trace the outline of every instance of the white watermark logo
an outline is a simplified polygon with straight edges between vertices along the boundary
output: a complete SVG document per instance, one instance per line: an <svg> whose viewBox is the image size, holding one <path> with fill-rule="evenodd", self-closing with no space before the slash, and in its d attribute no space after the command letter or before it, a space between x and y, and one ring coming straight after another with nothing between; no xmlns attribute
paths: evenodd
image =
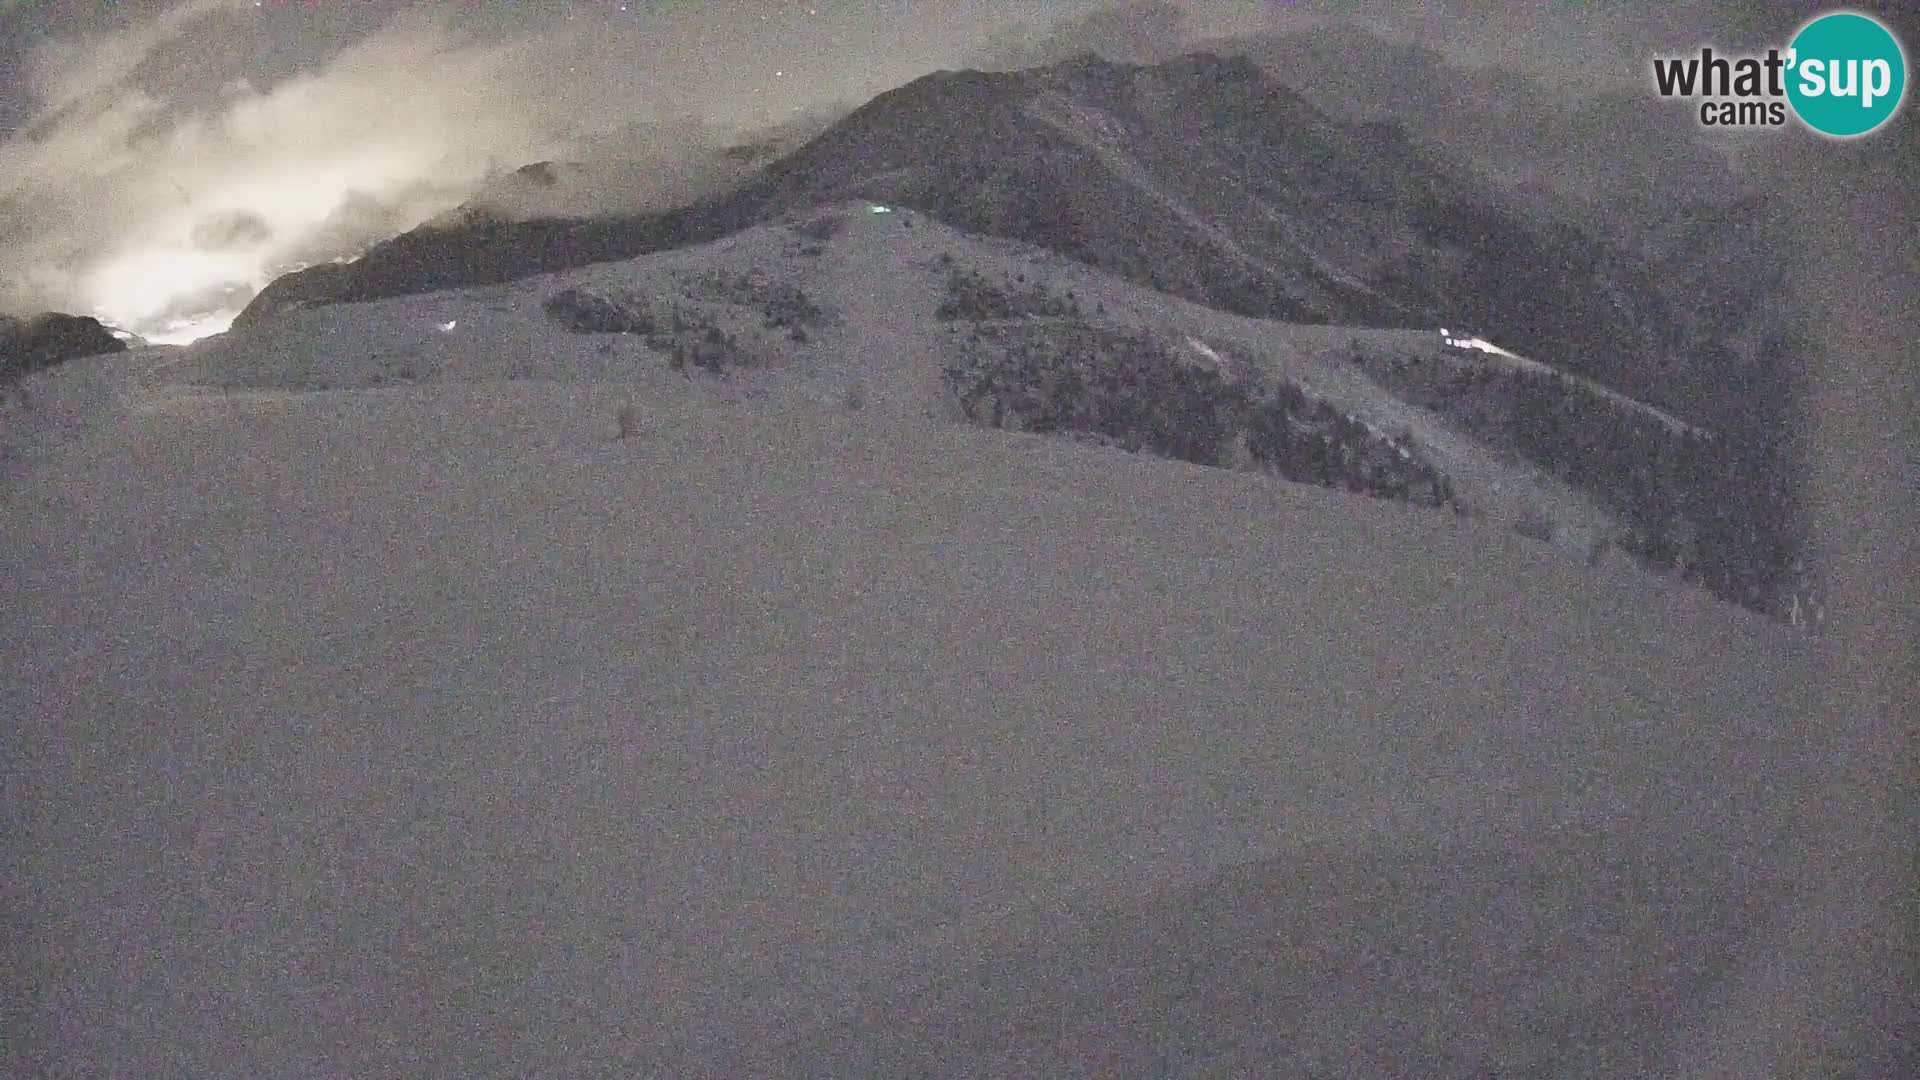
<svg viewBox="0 0 1920 1080"><path fill-rule="evenodd" d="M1661 97L1698 99L1700 124L1712 127L1780 127L1793 115L1813 131L1834 138L1850 138L1878 130L1895 114L1905 96L1907 67L1904 50L1891 31L1870 16L1844 11L1822 14L1802 26L1785 49L1773 48L1757 55L1726 55L1704 46L1697 55L1656 57L1653 61L1654 86Z"/></svg>

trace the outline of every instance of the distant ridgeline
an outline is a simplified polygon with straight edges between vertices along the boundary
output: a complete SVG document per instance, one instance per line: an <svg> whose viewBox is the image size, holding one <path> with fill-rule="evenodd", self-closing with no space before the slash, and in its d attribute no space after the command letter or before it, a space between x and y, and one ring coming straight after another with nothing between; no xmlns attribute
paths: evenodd
<svg viewBox="0 0 1920 1080"><path fill-rule="evenodd" d="M25 319L0 316L0 384L12 382L30 373L79 357L125 351L128 346L94 318L53 313L48 313Z"/></svg>

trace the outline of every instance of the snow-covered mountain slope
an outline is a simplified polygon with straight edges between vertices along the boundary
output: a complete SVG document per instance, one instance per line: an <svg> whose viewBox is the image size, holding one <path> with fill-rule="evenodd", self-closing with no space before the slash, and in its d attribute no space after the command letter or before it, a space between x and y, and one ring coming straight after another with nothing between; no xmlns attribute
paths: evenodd
<svg viewBox="0 0 1920 1080"><path fill-rule="evenodd" d="M882 94L723 194L663 215L418 230L377 246L345 268L323 267L279 278L248 305L241 325L289 308L495 282L707 240L815 205L859 198L906 206L969 232L1021 240L1068 255L1147 287L1243 314L1305 322L1424 326L1441 319L1471 322L1503 343L1649 400L1671 389L1670 362L1690 352L1643 262L1567 226L1534 222L1493 196L1484 182L1431 157L1390 129L1338 121L1279 84L1249 60L1198 52L1155 65L1112 64L1090 54L1025 72L937 72Z"/></svg>
<svg viewBox="0 0 1920 1080"><path fill-rule="evenodd" d="M1793 343L1769 336L1747 363L1714 338L1722 322L1679 317L1656 262L1513 203L1476 177L1428 154L1392 125L1345 122L1317 109L1245 59L1197 52L1156 65L1113 64L1089 55L1022 72L937 72L879 96L725 193L665 214L572 220L493 221L399 235L353 262L284 276L259 295L236 324L250 328L288 310L509 281L716 240L821 205L859 198L912 209L970 234L1001 237L1057 252L1142 287L1245 316L1295 322L1431 330L1463 326L1580 380L1507 371L1500 387L1443 387L1420 401L1547 468L1603 505L1621 530L1564 507L1529 522L1530 531L1595 551L1598 537L1624 534L1636 558L1696 578L1722 599L1781 614L1806 562L1806 511L1788 493L1794 453L1779 433L1791 417ZM1295 471L1362 485L1387 453L1347 433L1336 466L1301 458ZM1672 421L1649 431L1643 421L1669 416L1725 436L1704 453ZM996 359L982 358L966 380L990 386ZM1052 425L1059 418L1015 406L1023 424ZM979 407L985 417L1005 416L1011 403L1001 398ZM1489 413L1508 430L1487 432ZM1648 476L1674 478L1660 492Z"/></svg>
<svg viewBox="0 0 1920 1080"><path fill-rule="evenodd" d="M1818 1001L1788 1073L1847 1067L1872 983L1799 968L1787 944L1831 913L1822 796L1840 769L1807 645L1772 624L1611 563L1592 570L1484 522L1222 470L930 421L939 251L984 261L987 253L907 216L856 214L822 245L783 229L545 283L302 312L194 347L83 360L30 377L30 402L0 426L14 452L0 487L0 665L10 676L2 754L11 1075L902 1075L906 1074L1659 1075L1713 1066L1768 1003ZM809 340L722 379L672 372L637 339L559 331L541 308L557 288L642 289L691 277L722 296L736 256L778 278L791 245L824 316ZM1081 301L1277 366L1357 408L1390 405L1320 353L1341 333L1223 319L1009 247L996 256L1073 275ZM756 349L751 312L688 294L674 301ZM48 422L47 401L93 406L84 430Z"/></svg>
<svg viewBox="0 0 1920 1080"><path fill-rule="evenodd" d="M637 380L649 395L719 394L753 410L791 399L832 406L852 392L869 399L868 411L896 420L952 415L940 372L973 322L942 323L933 317L955 274L970 273L1078 299L1081 322L1104 327L1150 331L1203 357L1216 347L1231 354L1230 370L1257 381L1292 383L1378 432L1410 435L1423 458L1451 478L1463 505L1503 523L1551 521L1554 543L1584 557L1599 540L1620 535L1621 524L1585 496L1525 461L1491 451L1432 414L1385 392L1346 362L1356 343L1377 350L1426 350L1439 341L1434 332L1288 324L1235 316L1143 288L1028 244L962 234L908 210L847 202L739 233L718 242L496 286L289 312L196 347L193 361L172 376L200 386L231 388L342 388L425 381L498 379ZM550 297L568 290L655 307L679 306L737 340L726 382L692 382L664 371L660 351L635 334L579 335L541 313ZM768 327L770 303L797 290L822 310L796 342L787 328Z"/></svg>

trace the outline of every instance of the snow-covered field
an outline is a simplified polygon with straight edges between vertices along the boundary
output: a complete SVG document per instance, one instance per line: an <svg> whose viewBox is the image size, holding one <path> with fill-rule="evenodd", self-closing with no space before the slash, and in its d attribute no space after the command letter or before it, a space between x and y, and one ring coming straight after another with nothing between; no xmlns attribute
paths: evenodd
<svg viewBox="0 0 1920 1080"><path fill-rule="evenodd" d="M825 297L863 336L824 334L784 366L698 382L543 322L537 303L556 283L299 312L249 337L81 362L35 377L33 405L8 413L0 507L0 600L4 624L8 1048L18 1075L224 1076L523 1075L1707 1075L1780 1039L1803 1076L1846 1071L1867 984L1796 965L1835 899L1818 859L1837 759L1809 646L1761 619L1617 567L1590 570L1491 524L1237 474L929 420L931 324L874 315L932 301L930 278L906 272L933 232L859 218L822 258ZM208 389L241 370L319 372L338 390ZM383 349L438 375L374 388L358 377ZM564 276L582 283L641 271L604 266ZM615 411L632 404L638 433L616 439ZM865 409L840 404L852 379L869 388Z"/></svg>

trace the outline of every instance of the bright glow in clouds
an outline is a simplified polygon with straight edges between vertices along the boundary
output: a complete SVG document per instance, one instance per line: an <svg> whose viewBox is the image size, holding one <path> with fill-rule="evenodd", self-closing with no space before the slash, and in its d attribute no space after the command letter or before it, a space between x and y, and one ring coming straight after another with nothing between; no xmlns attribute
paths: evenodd
<svg viewBox="0 0 1920 1080"><path fill-rule="evenodd" d="M888 4L635 4L458 4L411 1L256 4L255 0L183 0L144 22L131 13L165 6L163 0L134 4L0 3L0 10L32 13L46 35L26 63L0 74L0 99L28 107L24 122L0 140L0 312L68 311L133 321L148 336L181 318L204 330L211 311L200 302L237 284L246 292L289 268L341 259L453 208L494 175L545 159L606 168L567 177L583 191L509 191L499 216L654 210L709 194L766 153L728 159L722 149L773 124L821 120L936 67L1041 64L1091 50L1119 59L1161 59L1197 39L1350 19L1345 5L1229 0L970 0L903 0ZM1570 63L1592 72L1630 70L1662 42L1711 38L1718 22L1699 3L1662 6L1664 14L1598 15L1586 4L1577 18L1540 14L1517 23L1510 9L1466 19L1453 5L1381 0L1364 20L1399 41L1419 41L1495 64L1520 57L1561 78ZM79 26L117 26L109 32L60 37Z"/></svg>
<svg viewBox="0 0 1920 1080"><path fill-rule="evenodd" d="M823 128L852 105L936 67L949 67L1014 14L1032 15L1026 0L803 7L766 4L759 19L743 19L733 4L587 5L375 3L256 4L251 0L183 0L156 18L129 23L131 4L70 25L115 25L114 31L47 41L6 89L26 88L32 96L29 119L0 144L0 313L59 311L93 315L157 341L220 330L268 280L298 267L340 260L445 213L481 191L483 209L502 218L653 211L704 197ZM1083 48L1118 33L1141 37L1130 20L1111 18L1069 30ZM541 161L578 164L553 182L512 183L515 168ZM1057 0L1048 15L1083 16L1102 0ZM761 144L748 156L724 153L747 138ZM379 26L375 12L399 12Z"/></svg>
<svg viewBox="0 0 1920 1080"><path fill-rule="evenodd" d="M156 214L149 226L100 258L78 280L79 294L91 303L90 312L111 325L129 328L156 343L177 343L224 331L244 305L278 273L291 269L289 244L312 238L344 209L346 193L359 192L376 201L404 195L389 178L423 170L430 163L398 153L369 153L313 172L290 171L237 183L202 200L188 197ZM233 225L228 236L207 237L197 227L209 222L255 223L250 230Z"/></svg>
<svg viewBox="0 0 1920 1080"><path fill-rule="evenodd" d="M219 255L184 251L150 250L112 257L83 278L83 292L99 300L92 312L111 325L127 328L157 343L177 343L183 330L209 328L207 334L223 331L248 297L238 295L243 287L261 288L259 260L245 256ZM228 302L207 314L187 318L169 317L169 310L182 295L204 294L217 289Z"/></svg>
<svg viewBox="0 0 1920 1080"><path fill-rule="evenodd" d="M568 27L487 42L454 32L445 16L403 14L314 70L259 89L248 78L183 68L170 53L220 41L223 30L253 33L254 7L217 0L193 0L157 20L102 39L51 44L37 56L38 115L0 149L0 311L57 310L91 315L154 341L175 342L219 332L273 277L304 265L339 260L454 208L495 175L539 159L578 159L583 148L609 146L641 163L613 180L582 181L573 203L579 212L651 209L695 194L713 173L685 162L721 161L719 132L698 123L665 124L632 89L554 76L595 46ZM181 68L164 76L205 86L163 89L134 81L171 61Z"/></svg>
<svg viewBox="0 0 1920 1080"><path fill-rule="evenodd" d="M215 101L168 107L144 88L125 84L144 60L229 5L208 1L186 5L156 23L105 41L53 47L41 56L46 115L0 149L0 200L23 207L36 232L12 237L0 261L0 307L78 311L160 342L219 332L271 277L300 264L352 253L456 204L507 147L543 149L541 116L477 87L521 85L515 69L526 60L524 45L474 45L458 42L437 23L405 18L339 55L316 74L295 77L263 94L243 79L222 86ZM116 64L59 68L90 55L113 57Z"/></svg>

